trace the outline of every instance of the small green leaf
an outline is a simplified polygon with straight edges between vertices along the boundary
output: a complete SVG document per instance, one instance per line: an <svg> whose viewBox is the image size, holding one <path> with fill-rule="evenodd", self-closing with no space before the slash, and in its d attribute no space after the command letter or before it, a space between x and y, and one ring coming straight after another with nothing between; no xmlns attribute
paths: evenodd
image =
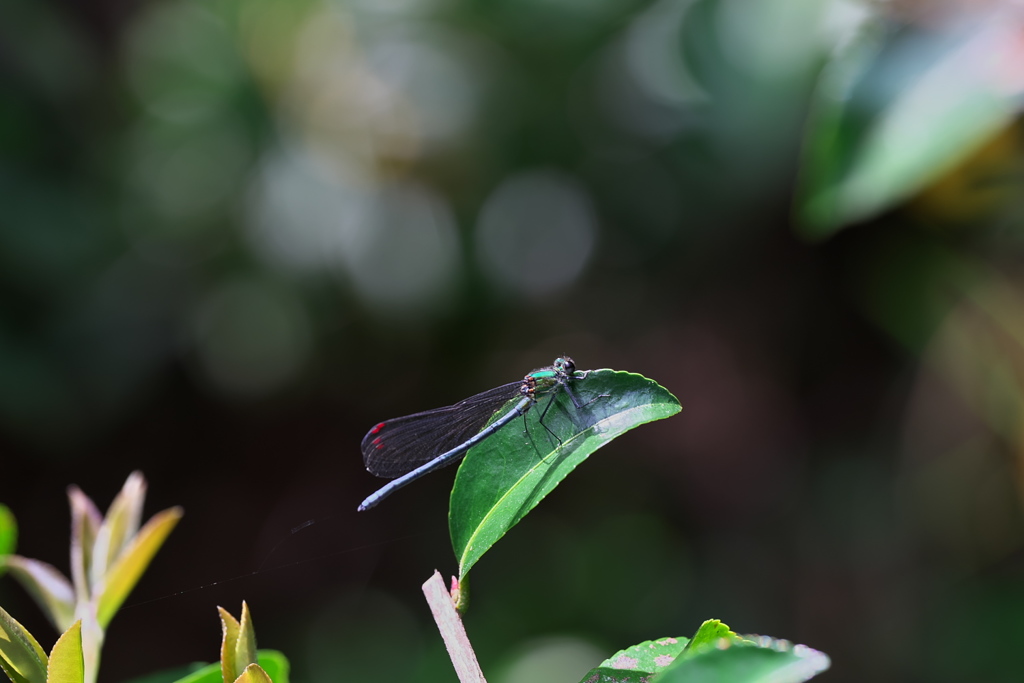
<svg viewBox="0 0 1024 683"><path fill-rule="evenodd" d="M807 680L830 667L829 659L825 654L802 645L794 646L788 642L760 636L749 636L738 640L719 639L716 645L695 650L693 656L682 656L677 658L676 662L652 679L650 683L763 683L768 680L774 683L799 683Z"/></svg>
<svg viewBox="0 0 1024 683"><path fill-rule="evenodd" d="M274 683L269 676L258 664L250 664L245 669L243 673L236 679L236 683Z"/></svg>
<svg viewBox="0 0 1024 683"><path fill-rule="evenodd" d="M256 640L250 612L245 602L243 601L241 617L239 623L238 636L235 645L235 654L234 659L236 668L242 670L257 662ZM243 672L238 670L239 675Z"/></svg>
<svg viewBox="0 0 1024 683"><path fill-rule="evenodd" d="M46 683L47 656L41 646L27 630L4 610L0 607L0 667L13 683Z"/></svg>
<svg viewBox="0 0 1024 683"><path fill-rule="evenodd" d="M35 600L58 631L62 632L69 628L74 620L75 600L74 591L69 581L55 568L50 564L12 554L4 559L12 575Z"/></svg>
<svg viewBox="0 0 1024 683"><path fill-rule="evenodd" d="M16 520L13 514L7 506L0 504L0 576L4 573L5 568L2 558L13 553L16 550L18 531Z"/></svg>
<svg viewBox="0 0 1024 683"><path fill-rule="evenodd" d="M616 653L586 674L581 683L647 683L653 673L659 672L674 662L689 641L684 637L668 637L650 641L646 641Z"/></svg>
<svg viewBox="0 0 1024 683"><path fill-rule="evenodd" d="M236 662L236 649L240 627L239 622L225 609L218 607L218 611L222 625L222 639L220 664L223 681L232 681L244 670L244 666L238 666Z"/></svg>
<svg viewBox="0 0 1024 683"><path fill-rule="evenodd" d="M77 486L71 485L68 490L72 521L71 546L71 573L76 595L81 600L88 600L92 593L89 579L93 548L97 532L102 522L102 517L95 505Z"/></svg>
<svg viewBox="0 0 1024 683"><path fill-rule="evenodd" d="M118 609L137 582L153 557L183 514L181 507L173 507L158 513L151 518L133 539L104 577L102 587L97 590L97 619L101 627L106 627Z"/></svg>
<svg viewBox="0 0 1024 683"><path fill-rule="evenodd" d="M450 532L462 579L486 551L533 508L570 472L593 452L619 435L641 424L671 416L681 409L677 399L657 383L636 374L606 370L579 371L570 386L584 407L577 410L565 391L558 391L549 408L547 397L541 397L537 405L525 415L526 430L522 420L515 420L469 451L457 474L451 497L449 517ZM546 409L543 425L538 422Z"/></svg>
<svg viewBox="0 0 1024 683"><path fill-rule="evenodd" d="M81 621L74 623L57 641L51 652L47 669L46 683L85 683L85 671L82 646Z"/></svg>
<svg viewBox="0 0 1024 683"><path fill-rule="evenodd" d="M739 637L718 619L705 621L698 629L684 650L683 656L692 656L700 652L705 648L718 646L719 642L723 638L730 642L737 640Z"/></svg>
<svg viewBox="0 0 1024 683"><path fill-rule="evenodd" d="M97 532L93 548L92 564L90 568L90 577L91 585L98 585L109 567L113 566L120 555L134 538L139 529L146 490L146 483L142 474L136 470L128 476L124 485L111 504Z"/></svg>

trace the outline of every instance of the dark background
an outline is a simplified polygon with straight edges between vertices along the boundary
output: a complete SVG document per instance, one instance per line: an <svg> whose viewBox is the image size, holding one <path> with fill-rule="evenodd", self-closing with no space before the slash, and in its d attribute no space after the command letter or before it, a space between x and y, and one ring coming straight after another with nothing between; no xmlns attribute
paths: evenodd
<svg viewBox="0 0 1024 683"><path fill-rule="evenodd" d="M691 634L704 619L807 644L832 656L831 681L1018 681L1024 624L1024 525L1021 518L1024 343L1021 132L1008 118L874 207L856 201L823 222L808 218L805 187L829 183L825 169L849 163L856 136L814 149L819 87L844 45L871 31L888 41L966 27L998 3L869 6L825 1L458 0L10 1L0 8L0 498L20 520L20 553L67 569L67 485L77 483L104 509L131 470L142 469L150 484L146 514L180 503L187 513L110 629L100 677L114 682L218 655L218 604L237 614L246 599L262 645L286 651L298 680L450 681L455 679L418 588L434 570L455 571L445 520L452 470L434 474L364 514L354 508L382 482L364 472L357 445L367 429L382 419L450 403L571 354L580 368L614 367L654 378L680 398L682 414L631 432L592 457L477 565L467 626L490 681L574 681L612 652L645 639ZM940 61L934 52L883 52L863 75L863 93ZM49 649L55 636L21 589L5 578L0 602ZM927 105L917 113L927 148L949 140ZM999 82L1019 87L1020 69L1009 62Z"/></svg>

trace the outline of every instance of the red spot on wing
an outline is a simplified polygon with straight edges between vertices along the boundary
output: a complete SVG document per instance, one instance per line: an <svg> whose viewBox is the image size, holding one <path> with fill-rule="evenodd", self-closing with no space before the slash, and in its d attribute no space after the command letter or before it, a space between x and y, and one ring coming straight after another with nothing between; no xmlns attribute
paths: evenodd
<svg viewBox="0 0 1024 683"><path fill-rule="evenodd" d="M375 434L385 427L386 423L385 422L381 422L374 426L370 431L371 434Z"/></svg>
<svg viewBox="0 0 1024 683"><path fill-rule="evenodd" d="M382 448L384 444L375 442L376 444L375 448L378 449Z"/></svg>

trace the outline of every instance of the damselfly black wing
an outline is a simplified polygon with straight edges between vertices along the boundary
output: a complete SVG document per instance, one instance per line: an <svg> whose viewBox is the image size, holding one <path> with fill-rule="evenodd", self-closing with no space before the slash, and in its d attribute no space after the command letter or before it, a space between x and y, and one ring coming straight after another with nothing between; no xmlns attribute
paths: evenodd
<svg viewBox="0 0 1024 683"><path fill-rule="evenodd" d="M383 421L374 426L362 440L361 447L365 467L372 474L386 478L400 477L466 441L480 431L497 411L510 400L519 396L523 382L519 381L503 385L475 395L452 405Z"/></svg>

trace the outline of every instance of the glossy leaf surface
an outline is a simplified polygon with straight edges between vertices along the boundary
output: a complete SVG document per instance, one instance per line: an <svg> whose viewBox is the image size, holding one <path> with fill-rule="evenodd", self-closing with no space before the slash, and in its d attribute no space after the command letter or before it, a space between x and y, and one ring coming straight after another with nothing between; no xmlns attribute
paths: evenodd
<svg viewBox="0 0 1024 683"><path fill-rule="evenodd" d="M682 656L692 656L706 648L716 646L723 638L733 642L739 637L718 619L705 621L683 649Z"/></svg>
<svg viewBox="0 0 1024 683"><path fill-rule="evenodd" d="M607 370L578 372L570 387L583 406L577 410L566 391L556 391L549 403L549 396L540 396L537 404L521 419L514 420L489 439L469 451L457 474L451 497L449 519L450 531L461 579L489 548L532 509L580 463L596 450L630 429L645 423L671 416L681 409L677 399L657 383L637 374Z"/></svg>
<svg viewBox="0 0 1024 683"><path fill-rule="evenodd" d="M829 667L830 661L826 655L809 647L761 636L745 636L741 640L719 639L717 644L697 649L692 656L683 655L671 666L651 680L651 683L692 683L696 681L707 683L797 683L808 680Z"/></svg>
<svg viewBox="0 0 1024 683"><path fill-rule="evenodd" d="M653 674L661 671L672 664L689 642L686 637L669 637L650 641L646 641L616 653L587 674L582 680L587 683L647 683Z"/></svg>

